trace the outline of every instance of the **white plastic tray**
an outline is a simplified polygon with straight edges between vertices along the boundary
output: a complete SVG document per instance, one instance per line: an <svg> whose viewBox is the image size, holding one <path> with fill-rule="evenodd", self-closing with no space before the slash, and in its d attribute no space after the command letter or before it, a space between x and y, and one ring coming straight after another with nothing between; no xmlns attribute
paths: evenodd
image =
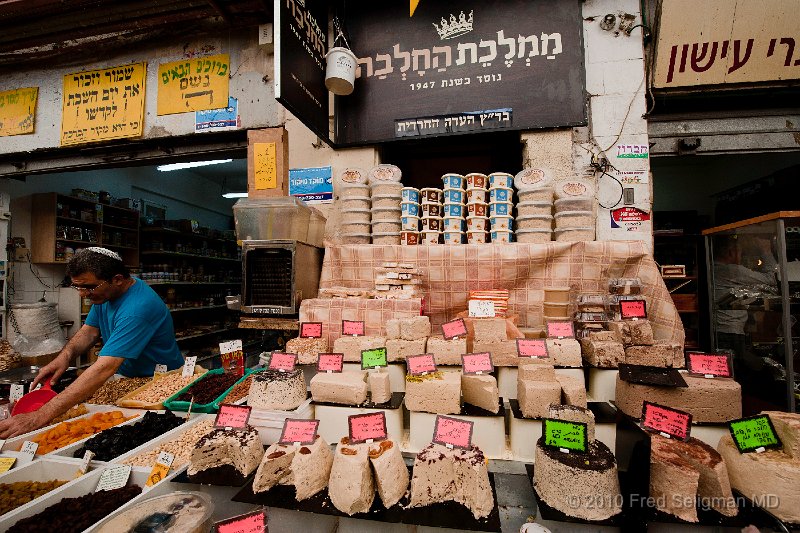
<svg viewBox="0 0 800 533"><path fill-rule="evenodd" d="M194 425L205 419L212 419L217 415L205 414L200 414L195 417L190 417L189 421L155 439L151 440L140 446L111 460L110 463L121 464L124 460L150 450L165 442L172 440L178 437L184 432ZM179 472L184 469L189 465L181 465L176 467Z"/></svg>

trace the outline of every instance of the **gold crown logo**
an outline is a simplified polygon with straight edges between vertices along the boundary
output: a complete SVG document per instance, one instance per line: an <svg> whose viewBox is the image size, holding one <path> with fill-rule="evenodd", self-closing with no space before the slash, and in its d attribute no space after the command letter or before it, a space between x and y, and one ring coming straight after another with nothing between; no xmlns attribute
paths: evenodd
<svg viewBox="0 0 800 533"><path fill-rule="evenodd" d="M450 14L449 22L443 17L441 20L441 26L433 23L441 39L451 39L465 34L473 30L473 11L470 11L468 18L462 10L457 20L456 15Z"/></svg>

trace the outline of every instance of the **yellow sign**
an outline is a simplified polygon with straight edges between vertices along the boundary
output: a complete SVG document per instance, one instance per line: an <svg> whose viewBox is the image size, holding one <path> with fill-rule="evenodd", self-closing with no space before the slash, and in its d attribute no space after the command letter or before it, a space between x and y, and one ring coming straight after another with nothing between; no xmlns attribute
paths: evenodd
<svg viewBox="0 0 800 533"><path fill-rule="evenodd" d="M410 17L413 17L415 11L419 4L420 0L410 0Z"/></svg>
<svg viewBox="0 0 800 533"><path fill-rule="evenodd" d="M29 134L34 132L34 119L38 95L38 87L23 88L0 92L0 136L9 136L25 134Z"/></svg>
<svg viewBox="0 0 800 533"><path fill-rule="evenodd" d="M254 151L255 187L258 190L274 189L277 188L277 171L276 148L276 143L253 143Z"/></svg>
<svg viewBox="0 0 800 533"><path fill-rule="evenodd" d="M143 122L145 97L146 63L139 63L65 75L63 81L61 146L75 145L121 138L140 137L143 132Z"/></svg>
<svg viewBox="0 0 800 533"><path fill-rule="evenodd" d="M16 461L16 458L12 457L5 457L0 459L0 473L5 472L10 470Z"/></svg>
<svg viewBox="0 0 800 533"><path fill-rule="evenodd" d="M158 94L157 115L164 115L228 107L230 63L229 54L221 54L213 56L183 60L159 65L158 78Z"/></svg>
<svg viewBox="0 0 800 533"><path fill-rule="evenodd" d="M164 479L167 475L170 469L170 466L160 463L156 463L153 467L146 481L146 486L152 486L158 483Z"/></svg>

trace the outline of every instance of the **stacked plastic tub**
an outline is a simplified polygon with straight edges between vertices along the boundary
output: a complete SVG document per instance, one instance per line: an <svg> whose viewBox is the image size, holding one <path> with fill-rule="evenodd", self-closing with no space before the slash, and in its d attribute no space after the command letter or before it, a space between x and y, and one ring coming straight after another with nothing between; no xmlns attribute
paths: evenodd
<svg viewBox="0 0 800 533"><path fill-rule="evenodd" d="M415 245L419 244L421 221L420 216L421 212L420 205L420 191L412 187L402 187L401 192L402 199L401 206L401 245Z"/></svg>
<svg viewBox="0 0 800 533"><path fill-rule="evenodd" d="M371 200L367 174L363 170L355 168L346 168L338 178L336 184L342 215L340 230L340 241L345 244L369 244L371 240Z"/></svg>
<svg viewBox="0 0 800 533"><path fill-rule="evenodd" d="M595 240L595 185L589 180L577 178L557 182L555 186L555 240L564 242L591 241Z"/></svg>
<svg viewBox="0 0 800 533"><path fill-rule="evenodd" d="M442 176L443 186L443 194L444 200L442 217L444 244L463 244L466 240L466 225L467 205L465 201L467 197L464 189L466 181L465 177L459 174L449 173Z"/></svg>
<svg viewBox="0 0 800 533"><path fill-rule="evenodd" d="M514 235L515 221L513 215L513 181L514 177L510 174L497 172L488 175L490 207L493 206L492 212L502 211L507 213L492 214L489 218L491 242L506 243L514 241Z"/></svg>
<svg viewBox="0 0 800 533"><path fill-rule="evenodd" d="M489 193L488 189L489 183L488 176L480 173L470 173L465 176L467 188L466 193L466 206L467 212L466 220L467 242L470 244L477 244L489 242L489 232L488 201Z"/></svg>
<svg viewBox="0 0 800 533"><path fill-rule="evenodd" d="M519 200L517 207L516 230L516 241L524 243L541 243L553 241L553 210L554 190L552 186L554 178L552 171L545 168L528 168L518 173L514 178L514 182Z"/></svg>
<svg viewBox="0 0 800 533"><path fill-rule="evenodd" d="M420 188L421 210L421 221L420 244L427 245L432 245L441 243L442 239L443 219L443 207L442 203L443 197L443 190L438 188Z"/></svg>
<svg viewBox="0 0 800 533"><path fill-rule="evenodd" d="M372 237L372 243L382 245L396 245L401 243L401 216L402 192L403 186L401 182L402 173L397 166L386 164L382 164L371 169L368 176L372 205L371 209Z"/></svg>

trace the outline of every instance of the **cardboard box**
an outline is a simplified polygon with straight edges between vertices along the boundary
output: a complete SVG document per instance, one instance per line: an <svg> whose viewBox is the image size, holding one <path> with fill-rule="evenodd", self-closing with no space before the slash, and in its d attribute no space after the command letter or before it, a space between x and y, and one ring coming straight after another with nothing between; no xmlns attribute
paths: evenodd
<svg viewBox="0 0 800 533"><path fill-rule="evenodd" d="M280 196L288 196L289 182L289 159L288 132L282 127L248 131L248 198L266 198Z"/></svg>

